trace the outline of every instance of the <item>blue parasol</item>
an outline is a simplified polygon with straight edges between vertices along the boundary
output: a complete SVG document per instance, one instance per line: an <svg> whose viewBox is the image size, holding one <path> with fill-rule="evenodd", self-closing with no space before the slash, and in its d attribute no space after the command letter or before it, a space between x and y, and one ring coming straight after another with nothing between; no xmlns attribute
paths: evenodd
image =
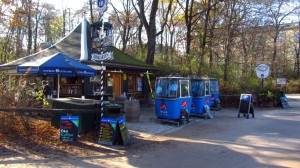
<svg viewBox="0 0 300 168"><path fill-rule="evenodd" d="M17 72L20 73L36 74L54 76L58 76L58 79L62 76L69 77L76 76L87 77L96 76L96 70L80 62L61 53L56 53L56 54L49 56L30 62L25 63L18 66L17 68ZM59 86L60 88L59 81L61 80L58 80L58 96L59 98Z"/></svg>

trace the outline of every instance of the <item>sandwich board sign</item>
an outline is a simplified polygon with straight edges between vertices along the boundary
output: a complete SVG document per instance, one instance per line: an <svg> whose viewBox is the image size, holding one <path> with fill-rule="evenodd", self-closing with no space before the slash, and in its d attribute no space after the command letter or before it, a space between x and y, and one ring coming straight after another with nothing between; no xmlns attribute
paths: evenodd
<svg viewBox="0 0 300 168"><path fill-rule="evenodd" d="M244 114L242 115L246 117L246 119L249 119L249 115L250 113L252 114L252 118L254 118L254 113L252 101L252 94L241 94L240 99L239 110L238 114L238 118L240 118L240 114Z"/></svg>

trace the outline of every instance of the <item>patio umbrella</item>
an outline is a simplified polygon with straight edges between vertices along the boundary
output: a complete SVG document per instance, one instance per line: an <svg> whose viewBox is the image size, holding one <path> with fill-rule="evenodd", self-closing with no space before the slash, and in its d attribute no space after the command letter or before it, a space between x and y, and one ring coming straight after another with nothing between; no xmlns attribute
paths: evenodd
<svg viewBox="0 0 300 168"><path fill-rule="evenodd" d="M60 81L60 76L69 77L76 76L87 77L96 76L96 70L80 62L61 53L56 53L56 54L49 56L30 62L25 63L18 66L17 68L17 72L20 73L36 74L54 76L58 76L58 97L59 99Z"/></svg>

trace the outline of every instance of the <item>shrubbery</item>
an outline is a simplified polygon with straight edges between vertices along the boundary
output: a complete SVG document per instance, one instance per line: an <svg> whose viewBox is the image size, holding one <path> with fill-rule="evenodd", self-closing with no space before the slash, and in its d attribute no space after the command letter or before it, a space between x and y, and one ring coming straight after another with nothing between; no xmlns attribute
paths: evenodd
<svg viewBox="0 0 300 168"><path fill-rule="evenodd" d="M34 108L48 108L49 104L45 98L43 94L42 90L38 91L35 91L35 90L25 78L16 79L12 78L10 81L6 80L1 82L0 85L0 98L1 102L0 107L5 107L26 108L30 107ZM35 95L31 95L33 94L33 91Z"/></svg>
<svg viewBox="0 0 300 168"><path fill-rule="evenodd" d="M287 86L287 92L290 93L300 93L300 79L291 79L293 80L289 80Z"/></svg>

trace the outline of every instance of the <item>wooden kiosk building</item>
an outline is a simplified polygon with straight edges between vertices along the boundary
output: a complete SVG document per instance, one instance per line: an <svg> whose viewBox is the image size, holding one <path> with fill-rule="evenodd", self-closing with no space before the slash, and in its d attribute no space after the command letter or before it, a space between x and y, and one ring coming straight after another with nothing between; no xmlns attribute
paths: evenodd
<svg viewBox="0 0 300 168"><path fill-rule="evenodd" d="M40 75L34 75L30 80L35 83L39 83L43 80L48 80L53 89L53 97L55 97L57 92L57 80L60 80L60 97L78 97L85 96L86 98L99 99L100 95L100 76L101 62L96 59L106 57L106 61L103 61L104 72L103 76L104 82L104 99L111 97L117 97L126 94L127 96L143 100L147 100L147 96L150 91L145 73L157 71L158 69L151 65L145 63L125 53L113 46L109 45L101 47L99 38L95 34L100 28L101 24L91 24L85 19L71 32L57 43L39 52L13 61L2 65L0 65L0 70L8 72L9 77L22 75L16 72L18 66L24 63L34 61L54 54L60 52L97 70L97 76L89 78L73 77L60 77ZM110 31L109 29L105 31Z"/></svg>

